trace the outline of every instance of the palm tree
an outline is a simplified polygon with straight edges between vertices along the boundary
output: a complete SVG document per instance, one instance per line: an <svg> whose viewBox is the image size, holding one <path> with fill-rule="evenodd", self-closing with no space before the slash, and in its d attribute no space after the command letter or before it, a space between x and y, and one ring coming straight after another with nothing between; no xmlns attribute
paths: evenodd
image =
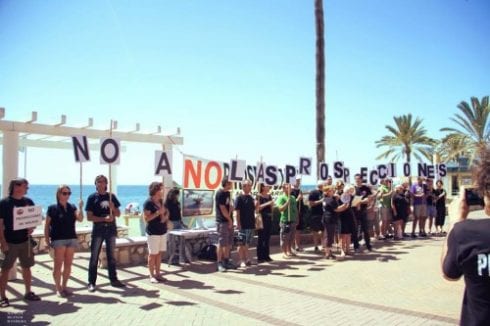
<svg viewBox="0 0 490 326"><path fill-rule="evenodd" d="M324 43L324 25L323 4L323 0L315 0L315 15L316 37L316 141L317 145L316 149L317 163L318 168L319 163L325 161L325 66ZM319 177L319 169L317 169L317 177Z"/></svg>
<svg viewBox="0 0 490 326"><path fill-rule="evenodd" d="M422 157L432 161L431 155L433 146L436 144L436 140L426 136L427 130L421 126L422 120L418 116L412 124L412 114L395 117L394 116L395 126L386 126L391 135L384 136L376 142L376 147L389 147L386 151L377 157L377 159L384 159L388 158L392 161L396 161L401 158L405 158L406 162L411 162L412 153L418 161L422 161Z"/></svg>
<svg viewBox="0 0 490 326"><path fill-rule="evenodd" d="M490 123L489 116L490 112L489 101L489 96L484 96L481 101L481 103L477 97L471 97L471 107L466 101L462 101L457 106L461 113L457 113L450 119L457 124L459 128L449 128L451 127L442 128L441 131L450 132L445 138L455 142L463 142L467 149L466 153L471 160L480 156L488 145L490 138Z"/></svg>
<svg viewBox="0 0 490 326"><path fill-rule="evenodd" d="M470 146L467 138L454 134L448 134L440 140L434 148L434 152L438 155L441 162L458 162L460 158L471 157Z"/></svg>

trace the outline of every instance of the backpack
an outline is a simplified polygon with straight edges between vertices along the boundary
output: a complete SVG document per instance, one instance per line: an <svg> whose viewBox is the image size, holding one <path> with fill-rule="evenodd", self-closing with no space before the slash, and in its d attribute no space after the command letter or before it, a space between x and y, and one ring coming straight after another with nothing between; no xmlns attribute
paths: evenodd
<svg viewBox="0 0 490 326"><path fill-rule="evenodd" d="M199 254L198 257L201 260L217 261L217 256L216 252L217 248L216 245L211 244L205 246L201 249Z"/></svg>

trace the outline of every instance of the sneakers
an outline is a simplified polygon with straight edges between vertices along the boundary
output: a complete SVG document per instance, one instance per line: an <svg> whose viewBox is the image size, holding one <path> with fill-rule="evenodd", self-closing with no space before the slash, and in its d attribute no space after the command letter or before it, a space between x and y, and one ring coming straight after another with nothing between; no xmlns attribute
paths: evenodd
<svg viewBox="0 0 490 326"><path fill-rule="evenodd" d="M65 298L67 297L67 293L66 295L65 291L61 290L62 291L56 291L56 296L59 298Z"/></svg>
<svg viewBox="0 0 490 326"><path fill-rule="evenodd" d="M159 283L158 279L154 277L150 277L150 283L156 284Z"/></svg>
<svg viewBox="0 0 490 326"><path fill-rule="evenodd" d="M116 279L116 280L111 281L111 283L110 283L112 287L121 288L125 287L126 285L121 282L120 281Z"/></svg>
<svg viewBox="0 0 490 326"><path fill-rule="evenodd" d="M41 298L32 292L29 292L25 294L24 299L28 301L40 301L41 299Z"/></svg>
<svg viewBox="0 0 490 326"><path fill-rule="evenodd" d="M240 264L240 267L245 267L252 266L252 262L249 260L245 261L247 262L242 261Z"/></svg>
<svg viewBox="0 0 490 326"><path fill-rule="evenodd" d="M274 260L270 257L268 257L264 260L268 262L270 262Z"/></svg>
<svg viewBox="0 0 490 326"><path fill-rule="evenodd" d="M96 289L95 284L89 284L88 287L88 291L91 292L95 292Z"/></svg>
<svg viewBox="0 0 490 326"><path fill-rule="evenodd" d="M221 272L225 272L227 270L222 262L218 262L217 271Z"/></svg>
<svg viewBox="0 0 490 326"><path fill-rule="evenodd" d="M227 269L237 269L237 266L230 260L226 260L224 263L224 267Z"/></svg>

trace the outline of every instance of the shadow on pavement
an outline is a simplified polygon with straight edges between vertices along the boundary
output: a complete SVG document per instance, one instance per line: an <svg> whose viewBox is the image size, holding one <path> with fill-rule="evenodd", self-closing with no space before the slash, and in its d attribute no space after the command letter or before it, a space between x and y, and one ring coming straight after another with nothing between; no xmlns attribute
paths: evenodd
<svg viewBox="0 0 490 326"><path fill-rule="evenodd" d="M171 287L175 287L181 289L198 289L205 290L214 289L214 286L205 285L205 283L203 282L193 280L185 279L186 280L174 281L168 281L164 284Z"/></svg>
<svg viewBox="0 0 490 326"><path fill-rule="evenodd" d="M166 303L170 305L179 306L193 306L198 304L196 303L186 301L167 301Z"/></svg>

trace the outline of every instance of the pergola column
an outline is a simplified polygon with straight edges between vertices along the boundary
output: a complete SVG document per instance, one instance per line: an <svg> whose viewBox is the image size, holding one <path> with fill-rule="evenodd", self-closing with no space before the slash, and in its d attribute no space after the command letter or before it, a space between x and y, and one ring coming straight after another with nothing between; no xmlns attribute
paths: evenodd
<svg viewBox="0 0 490 326"><path fill-rule="evenodd" d="M3 198L8 195L8 188L10 180L18 177L19 147L19 132L13 131L4 131L3 134L4 139L3 146L3 155L2 159L3 163L2 195Z"/></svg>

